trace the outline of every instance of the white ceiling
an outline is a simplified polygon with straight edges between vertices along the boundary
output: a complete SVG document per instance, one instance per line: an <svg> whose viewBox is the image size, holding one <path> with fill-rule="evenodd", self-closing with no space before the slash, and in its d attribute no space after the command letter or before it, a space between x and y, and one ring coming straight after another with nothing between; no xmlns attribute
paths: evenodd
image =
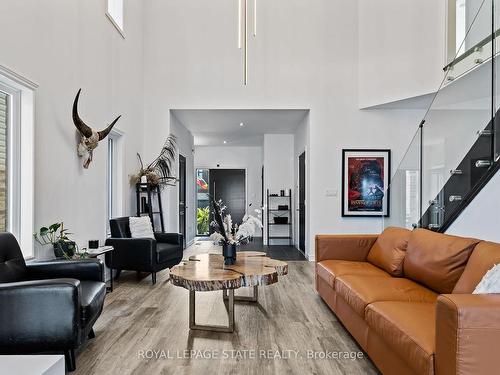
<svg viewBox="0 0 500 375"><path fill-rule="evenodd" d="M215 109L213 110L172 110L173 115L194 135L194 141L196 146L261 146L263 142L263 138L264 134L283 134L294 133L297 128L308 112L308 110L271 110L267 109L251 110L227 110ZM242 122L244 126L240 126Z"/></svg>

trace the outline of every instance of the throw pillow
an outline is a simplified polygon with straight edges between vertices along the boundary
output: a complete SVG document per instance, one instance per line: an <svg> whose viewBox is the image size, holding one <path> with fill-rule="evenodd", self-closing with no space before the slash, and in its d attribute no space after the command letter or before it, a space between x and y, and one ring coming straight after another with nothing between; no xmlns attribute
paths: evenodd
<svg viewBox="0 0 500 375"><path fill-rule="evenodd" d="M367 257L367 261L378 267L383 269L394 277L399 277L403 276L403 264L406 253L407 246L411 231L402 228L388 227L378 237L376 242L372 247Z"/></svg>
<svg viewBox="0 0 500 375"><path fill-rule="evenodd" d="M500 293L500 264L496 265L486 273L473 292L473 294L491 294Z"/></svg>
<svg viewBox="0 0 500 375"><path fill-rule="evenodd" d="M142 217L129 217L129 223L131 235L132 238L150 238L155 239L151 221L147 215Z"/></svg>

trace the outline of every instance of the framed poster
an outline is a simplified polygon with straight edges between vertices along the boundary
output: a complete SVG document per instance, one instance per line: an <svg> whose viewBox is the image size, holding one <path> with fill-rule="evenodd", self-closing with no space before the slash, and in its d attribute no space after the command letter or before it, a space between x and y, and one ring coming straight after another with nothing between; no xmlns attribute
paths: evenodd
<svg viewBox="0 0 500 375"><path fill-rule="evenodd" d="M342 217L379 217L383 216L388 217L390 213L389 193L388 188L390 176L391 154L391 150L361 149L344 149L342 157Z"/></svg>

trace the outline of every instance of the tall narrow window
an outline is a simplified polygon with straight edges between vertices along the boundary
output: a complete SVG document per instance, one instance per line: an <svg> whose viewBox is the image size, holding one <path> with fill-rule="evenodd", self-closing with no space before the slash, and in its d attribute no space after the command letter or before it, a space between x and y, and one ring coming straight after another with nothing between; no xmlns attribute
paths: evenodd
<svg viewBox="0 0 500 375"><path fill-rule="evenodd" d="M121 134L114 130L108 137L107 171L107 206L106 210L107 214L107 233L110 234L109 219L122 215L122 186L121 182L122 170L122 164L121 139Z"/></svg>
<svg viewBox="0 0 500 375"><path fill-rule="evenodd" d="M0 65L0 231L7 231L13 233L19 243L24 256L29 258L34 256L33 236L34 202L34 95L37 85Z"/></svg>
<svg viewBox="0 0 500 375"><path fill-rule="evenodd" d="M108 0L107 10L106 14L110 20L124 38L124 0Z"/></svg>
<svg viewBox="0 0 500 375"><path fill-rule="evenodd" d="M0 232L6 231L8 227L7 222L8 212L7 214L8 205L7 188L8 190L7 181L7 137L8 125L8 94L0 91Z"/></svg>
<svg viewBox="0 0 500 375"><path fill-rule="evenodd" d="M197 201L197 236L208 236L210 231L210 211L209 188L209 169L197 169L196 183Z"/></svg>
<svg viewBox="0 0 500 375"><path fill-rule="evenodd" d="M107 174L107 179L108 183L107 190L107 221L109 227L109 220L113 217L114 195L115 176L114 171L114 140L111 136L108 140L108 151Z"/></svg>

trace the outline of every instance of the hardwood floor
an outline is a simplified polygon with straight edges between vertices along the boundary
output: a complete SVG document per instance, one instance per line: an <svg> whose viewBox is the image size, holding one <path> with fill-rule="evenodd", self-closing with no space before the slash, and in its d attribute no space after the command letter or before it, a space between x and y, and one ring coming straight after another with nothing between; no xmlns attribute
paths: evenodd
<svg viewBox="0 0 500 375"><path fill-rule="evenodd" d="M76 374L234 374L377 374L376 370L365 354L362 359L308 359L308 352L320 356L325 352L361 352L358 346L315 292L313 277L314 264L306 261L289 261L289 275L281 278L277 284L259 288L259 304L237 303L235 307L236 330L234 334L190 331L188 327L188 290L169 284L167 271L158 274L158 283L153 287L149 273L138 275L134 272L123 272L120 280L116 282L114 292L107 295L104 311L95 326L96 338L83 345L78 354ZM225 306L220 292L197 293L197 321L212 324L227 324ZM185 250L185 257L215 250L210 242L201 242ZM237 290L236 294L250 294L250 290Z"/></svg>

